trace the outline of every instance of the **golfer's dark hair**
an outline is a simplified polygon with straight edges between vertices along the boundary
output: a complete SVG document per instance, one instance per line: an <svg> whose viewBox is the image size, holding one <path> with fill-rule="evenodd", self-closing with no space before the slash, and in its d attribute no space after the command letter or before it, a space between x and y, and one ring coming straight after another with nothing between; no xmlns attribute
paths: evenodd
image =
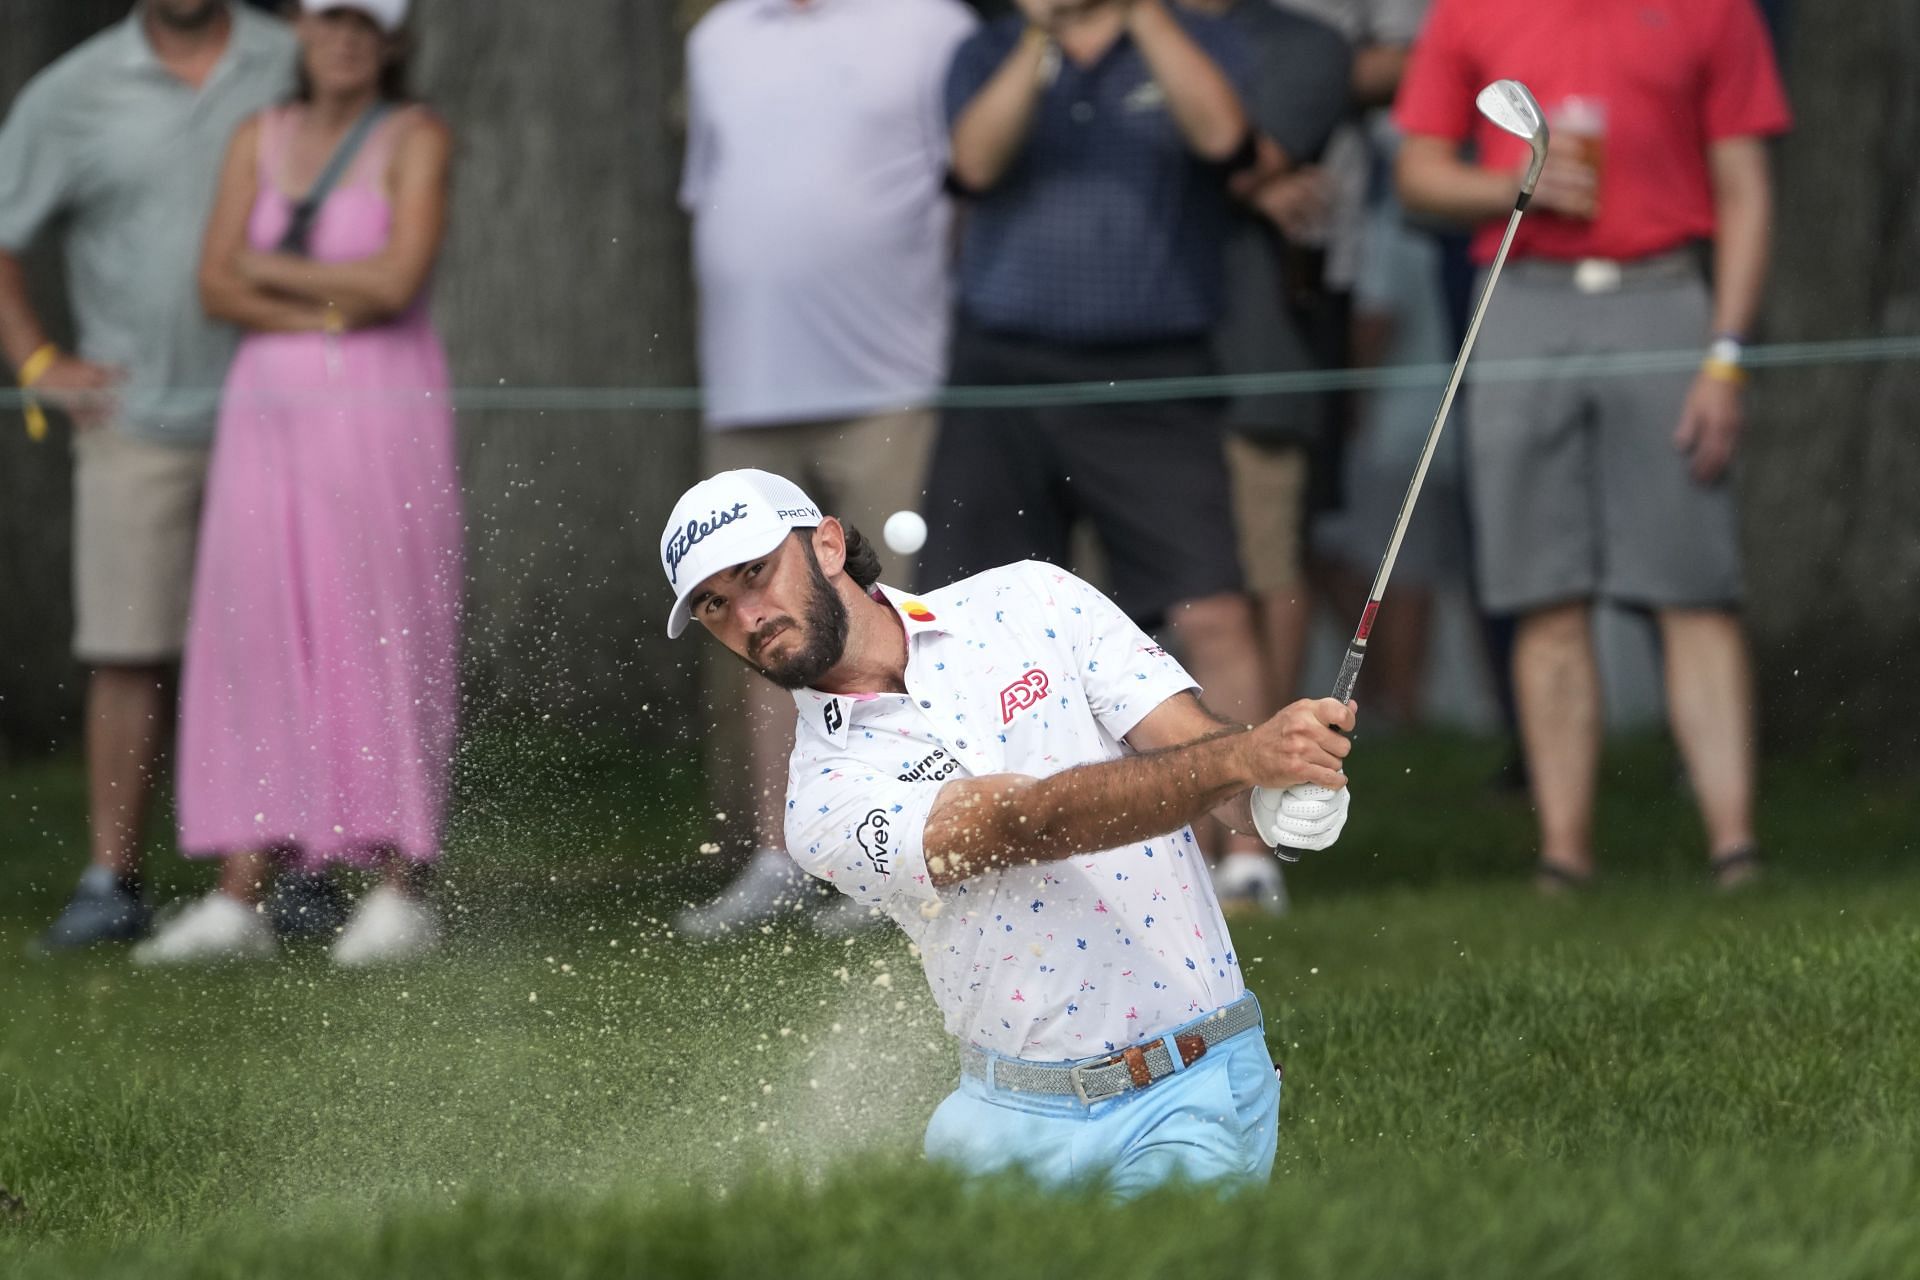
<svg viewBox="0 0 1920 1280"><path fill-rule="evenodd" d="M844 526L846 549L846 573L864 590L870 590L881 576L882 568L879 554L870 541L857 529L848 524Z"/></svg>

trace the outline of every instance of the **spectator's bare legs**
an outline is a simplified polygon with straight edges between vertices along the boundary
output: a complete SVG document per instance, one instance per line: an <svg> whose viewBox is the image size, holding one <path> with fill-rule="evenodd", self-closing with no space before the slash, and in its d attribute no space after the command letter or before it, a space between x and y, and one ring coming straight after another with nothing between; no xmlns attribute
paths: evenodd
<svg viewBox="0 0 1920 1280"><path fill-rule="evenodd" d="M742 801L752 806L748 813L729 813L723 825L730 831L748 829L754 848L746 863L715 899L703 905L691 906L674 916L674 929L683 936L702 940L751 927L792 910L806 897L806 878L785 851L784 812L788 765L794 743L795 721L792 697L764 679L742 679L738 707L744 715L746 794L731 786L725 791L729 802Z"/></svg>
<svg viewBox="0 0 1920 1280"><path fill-rule="evenodd" d="M263 851L244 851L229 855L222 864L218 888L219 892L251 907L263 901L271 885L275 869L271 855Z"/></svg>
<svg viewBox="0 0 1920 1280"><path fill-rule="evenodd" d="M1601 696L1587 603L1560 605L1525 615L1518 624L1514 658L1514 673L1520 725L1541 832L1540 861L1580 879L1592 871L1591 828L1601 736Z"/></svg>
<svg viewBox="0 0 1920 1280"><path fill-rule="evenodd" d="M100 666L91 671L87 693L87 746L91 853L91 862L124 880L138 876L143 863L143 835L171 718L169 671L163 667Z"/></svg>
<svg viewBox="0 0 1920 1280"><path fill-rule="evenodd" d="M1420 719L1433 598L1432 591L1413 582L1395 583L1393 604L1381 613L1368 644L1369 699L1374 728L1410 726ZM1350 323L1351 362L1360 369L1386 366L1400 322L1393 311L1357 309ZM1324 576L1344 627L1364 609L1372 583L1372 569L1329 563ZM1382 48L1389 57L1372 74L1386 76L1388 63L1404 60L1404 48ZM1356 429L1365 431L1365 403L1357 402L1353 408ZM1355 59L1356 86L1360 85L1361 63Z"/></svg>
<svg viewBox="0 0 1920 1280"><path fill-rule="evenodd" d="M1251 602L1241 594L1228 594L1175 604L1168 617L1177 638L1179 650L1194 678L1201 684L1207 705L1218 714L1242 724L1258 723L1268 702ZM1214 853L1267 852L1259 838L1229 832L1222 849L1209 851Z"/></svg>
<svg viewBox="0 0 1920 1280"><path fill-rule="evenodd" d="M753 790L752 829L756 850L785 850L784 814L789 764L795 741L794 701L792 695L765 680L755 678L750 684L748 715L750 780Z"/></svg>
<svg viewBox="0 0 1920 1280"><path fill-rule="evenodd" d="M1258 597L1260 637L1269 685L1259 706L1271 713L1297 696L1306 647L1312 599L1307 583L1303 579L1291 589L1264 593Z"/></svg>
<svg viewBox="0 0 1920 1280"><path fill-rule="evenodd" d="M1375 704L1384 709L1396 725L1411 726L1422 719L1422 700L1433 603L1432 592L1422 587L1413 587L1382 612L1370 638L1387 640L1381 653L1371 655L1372 661L1382 661Z"/></svg>
<svg viewBox="0 0 1920 1280"><path fill-rule="evenodd" d="M1752 848L1754 838L1752 819L1755 789L1754 728L1750 666L1746 643L1737 615L1723 610L1669 609L1657 614L1665 655L1665 678L1670 721L1700 807L1707 834L1709 856L1717 857ZM1752 873L1750 865L1738 872L1729 869L1727 880Z"/></svg>
<svg viewBox="0 0 1920 1280"><path fill-rule="evenodd" d="M1434 593L1421 585L1395 584L1391 603L1383 608L1369 639L1367 668L1371 709L1376 713L1377 727L1397 728L1417 723L1421 716ZM1327 563L1318 579L1331 599L1342 627L1350 627L1366 605L1372 579L1345 565Z"/></svg>

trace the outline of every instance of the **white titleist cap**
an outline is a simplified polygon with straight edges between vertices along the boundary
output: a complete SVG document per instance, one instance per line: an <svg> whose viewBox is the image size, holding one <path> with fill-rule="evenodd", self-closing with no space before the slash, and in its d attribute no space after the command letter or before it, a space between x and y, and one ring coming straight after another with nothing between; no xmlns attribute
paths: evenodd
<svg viewBox="0 0 1920 1280"><path fill-rule="evenodd" d="M410 0L301 0L302 11L313 15L341 9L351 9L362 13L373 20L384 32L390 34L398 30L406 20Z"/></svg>
<svg viewBox="0 0 1920 1280"><path fill-rule="evenodd" d="M689 624L688 596L702 581L716 573L772 552L793 528L815 528L825 516L803 490L785 478L759 469L723 471L693 486L678 500L661 538L661 564L676 597L667 628L669 637L678 637Z"/></svg>

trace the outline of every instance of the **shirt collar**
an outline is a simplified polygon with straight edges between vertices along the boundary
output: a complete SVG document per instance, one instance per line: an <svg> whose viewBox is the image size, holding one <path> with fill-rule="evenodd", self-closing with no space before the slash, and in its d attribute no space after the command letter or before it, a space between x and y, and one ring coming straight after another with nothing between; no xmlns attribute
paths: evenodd
<svg viewBox="0 0 1920 1280"><path fill-rule="evenodd" d="M884 584L876 584L875 593L895 610L900 618L910 642L914 636L928 632L939 632L954 634L953 619L936 613L918 597Z"/></svg>
<svg viewBox="0 0 1920 1280"><path fill-rule="evenodd" d="M849 731L853 709L857 704L884 696L879 694L836 695L810 688L794 690L794 698L802 724L811 724L813 728L835 744L844 745ZM955 634L951 620L935 613L925 602L912 594L878 583L872 592L896 611L907 637L910 663L914 638L922 634L933 633Z"/></svg>

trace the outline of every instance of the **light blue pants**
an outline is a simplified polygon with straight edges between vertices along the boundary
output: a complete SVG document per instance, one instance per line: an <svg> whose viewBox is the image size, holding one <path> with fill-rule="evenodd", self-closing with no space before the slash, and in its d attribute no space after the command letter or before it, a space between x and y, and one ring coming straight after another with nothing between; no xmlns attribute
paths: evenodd
<svg viewBox="0 0 1920 1280"><path fill-rule="evenodd" d="M1144 1089L1086 1106L1070 1095L1041 1095L995 1090L969 1074L936 1110L926 1131L925 1150L929 1159L981 1175L1017 1168L1049 1187L1100 1181L1122 1200L1169 1182L1216 1183L1266 1181L1275 1157L1281 1087L1259 1026L1214 1046L1193 1065Z"/></svg>

